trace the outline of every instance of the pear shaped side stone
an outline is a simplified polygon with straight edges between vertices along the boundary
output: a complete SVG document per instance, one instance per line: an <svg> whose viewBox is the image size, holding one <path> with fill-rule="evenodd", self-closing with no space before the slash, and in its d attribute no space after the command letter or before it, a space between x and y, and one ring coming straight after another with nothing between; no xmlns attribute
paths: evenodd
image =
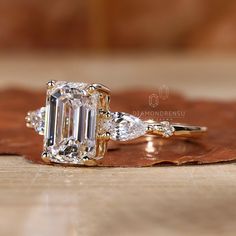
<svg viewBox="0 0 236 236"><path fill-rule="evenodd" d="M105 125L105 129L110 133L111 137L112 140L121 141L125 141L134 139L139 137L145 134L146 133L147 125L140 119L139 118L127 113L121 112L113 112L115 113L111 113L111 119L106 122Z"/></svg>

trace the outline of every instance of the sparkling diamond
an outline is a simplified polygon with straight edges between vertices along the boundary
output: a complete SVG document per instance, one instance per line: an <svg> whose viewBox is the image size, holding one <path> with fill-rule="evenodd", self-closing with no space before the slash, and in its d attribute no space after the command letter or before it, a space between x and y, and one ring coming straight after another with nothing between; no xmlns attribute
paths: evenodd
<svg viewBox="0 0 236 236"><path fill-rule="evenodd" d="M44 143L46 151L49 155L51 161L62 163L69 163L80 164L86 159L95 157L96 143L96 126L97 112L98 96L97 92L92 95L88 94L86 90L87 84L81 83L73 83L61 82L56 84L54 88L48 91L46 109L45 134Z"/></svg>
<svg viewBox="0 0 236 236"><path fill-rule="evenodd" d="M105 122L104 126L107 131L111 134L111 139L114 140L125 141L137 138L145 134L147 126L143 121L136 117L132 115L126 113L118 112L114 112L116 113L111 113L111 119Z"/></svg>
<svg viewBox="0 0 236 236"><path fill-rule="evenodd" d="M29 112L27 117L26 118L27 124L28 126L33 128L41 135L45 134L44 133L45 125L45 108L43 107L35 111L31 112Z"/></svg>
<svg viewBox="0 0 236 236"><path fill-rule="evenodd" d="M159 127L159 130L163 133L163 137L167 137L166 138L170 137L174 134L175 130L175 128L169 123L171 122L165 121L161 122L160 121L161 127Z"/></svg>

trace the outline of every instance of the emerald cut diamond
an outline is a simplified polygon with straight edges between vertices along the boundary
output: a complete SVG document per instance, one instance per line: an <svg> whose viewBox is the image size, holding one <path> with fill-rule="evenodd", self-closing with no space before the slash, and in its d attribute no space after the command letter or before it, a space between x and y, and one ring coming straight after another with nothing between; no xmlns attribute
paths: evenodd
<svg viewBox="0 0 236 236"><path fill-rule="evenodd" d="M88 85L83 83L79 83L57 82L53 88L48 90L47 95L45 122L44 145L45 151L52 162L78 164L83 164L84 161L95 158L96 154L96 135L97 113L99 94L97 93L89 94L87 90Z"/></svg>

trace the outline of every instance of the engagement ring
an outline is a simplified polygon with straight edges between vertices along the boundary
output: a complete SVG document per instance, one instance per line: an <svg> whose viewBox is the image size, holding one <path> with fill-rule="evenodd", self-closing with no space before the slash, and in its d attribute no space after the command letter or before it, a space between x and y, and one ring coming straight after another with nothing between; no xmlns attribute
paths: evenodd
<svg viewBox="0 0 236 236"><path fill-rule="evenodd" d="M151 120L144 121L139 118L127 113L121 112L111 112L109 108L110 98L110 90L106 87L100 84L92 84L69 82L63 82L50 81L47 85L47 89L46 106L34 111L28 112L26 117L27 127L34 128L40 135L44 135L44 150L42 154L42 159L48 163L59 163L64 164L95 165L97 160L103 158L107 150L107 144L109 140L120 141L127 141L135 139L145 135L157 135L161 137L168 138L173 136L188 137L192 137L200 135L207 131L207 127L191 126L180 124L172 124L168 121L158 122Z"/></svg>

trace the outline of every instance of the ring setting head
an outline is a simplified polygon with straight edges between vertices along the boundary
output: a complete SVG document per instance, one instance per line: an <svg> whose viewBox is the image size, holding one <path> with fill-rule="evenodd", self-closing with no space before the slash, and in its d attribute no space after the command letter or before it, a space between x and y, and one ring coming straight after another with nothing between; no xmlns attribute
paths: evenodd
<svg viewBox="0 0 236 236"><path fill-rule="evenodd" d="M82 83L60 82L50 81L47 85L47 93L45 113L44 138L44 150L41 158L47 162L70 164L84 164L88 161L100 159L104 156L106 150L107 134L99 134L98 125L100 118L99 112L101 109L104 113L108 112L109 105L106 101L110 99L105 100L105 104L104 106L104 98L110 95L108 94L103 94L103 92L98 90L95 86Z"/></svg>

